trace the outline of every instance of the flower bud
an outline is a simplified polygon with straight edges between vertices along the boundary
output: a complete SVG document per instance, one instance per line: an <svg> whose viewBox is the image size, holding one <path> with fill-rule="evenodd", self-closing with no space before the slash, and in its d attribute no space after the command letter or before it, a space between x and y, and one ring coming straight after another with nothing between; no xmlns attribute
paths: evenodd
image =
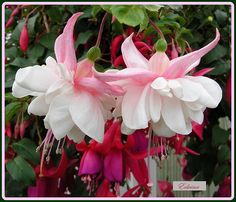
<svg viewBox="0 0 236 202"><path fill-rule="evenodd" d="M210 22L214 21L213 20L213 17L212 16L208 16L207 20Z"/></svg>
<svg viewBox="0 0 236 202"><path fill-rule="evenodd" d="M22 139L24 135L25 131L25 125L23 121L20 125L19 131L20 135L21 140Z"/></svg>
<svg viewBox="0 0 236 202"><path fill-rule="evenodd" d="M16 140L19 134L20 130L20 128L19 123L16 123L16 124L14 128L14 137Z"/></svg>
<svg viewBox="0 0 236 202"><path fill-rule="evenodd" d="M95 47L91 47L87 53L87 58L93 62L95 62L97 59L101 57L101 51L99 47L97 46L93 46Z"/></svg>
<svg viewBox="0 0 236 202"><path fill-rule="evenodd" d="M6 125L5 130L6 135L10 138L12 137L11 125L9 121Z"/></svg>
<svg viewBox="0 0 236 202"><path fill-rule="evenodd" d="M26 52L28 47L29 38L27 24L25 23L22 29L20 36L20 47L23 52Z"/></svg>
<svg viewBox="0 0 236 202"><path fill-rule="evenodd" d="M19 14L20 10L17 6L12 12L11 15L11 17L13 17Z"/></svg>
<svg viewBox="0 0 236 202"><path fill-rule="evenodd" d="M161 52L165 52L167 49L167 43L165 39L159 39L155 44L154 46L156 50L157 51Z"/></svg>
<svg viewBox="0 0 236 202"><path fill-rule="evenodd" d="M14 17L12 15L8 20L5 26L7 28L9 28L14 22Z"/></svg>

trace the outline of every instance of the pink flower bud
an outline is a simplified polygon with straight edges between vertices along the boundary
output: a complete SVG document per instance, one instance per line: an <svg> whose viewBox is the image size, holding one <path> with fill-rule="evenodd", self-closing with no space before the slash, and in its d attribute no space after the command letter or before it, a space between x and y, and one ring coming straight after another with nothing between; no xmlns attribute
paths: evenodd
<svg viewBox="0 0 236 202"><path fill-rule="evenodd" d="M25 23L22 29L20 36L20 47L23 52L26 52L27 51L29 39L28 32L27 24Z"/></svg>
<svg viewBox="0 0 236 202"><path fill-rule="evenodd" d="M22 139L24 135L25 131L25 125L23 121L20 125L19 131L20 135L21 140Z"/></svg>
<svg viewBox="0 0 236 202"><path fill-rule="evenodd" d="M10 138L12 137L11 125L9 121L6 125L5 130L6 135Z"/></svg>
<svg viewBox="0 0 236 202"><path fill-rule="evenodd" d="M177 58L178 56L178 51L176 49L173 38L172 40L172 46L171 55L171 59Z"/></svg>
<svg viewBox="0 0 236 202"><path fill-rule="evenodd" d="M8 20L5 26L7 28L9 28L14 22L14 17L12 15Z"/></svg>
<svg viewBox="0 0 236 202"><path fill-rule="evenodd" d="M17 123L14 128L14 137L16 140L18 136L20 131L20 127L18 123Z"/></svg>
<svg viewBox="0 0 236 202"><path fill-rule="evenodd" d="M20 9L17 7L12 11L11 16L12 17L13 17L19 14L20 13Z"/></svg>
<svg viewBox="0 0 236 202"><path fill-rule="evenodd" d="M17 6L12 12L11 15L11 17L13 17L19 14L20 10Z"/></svg>

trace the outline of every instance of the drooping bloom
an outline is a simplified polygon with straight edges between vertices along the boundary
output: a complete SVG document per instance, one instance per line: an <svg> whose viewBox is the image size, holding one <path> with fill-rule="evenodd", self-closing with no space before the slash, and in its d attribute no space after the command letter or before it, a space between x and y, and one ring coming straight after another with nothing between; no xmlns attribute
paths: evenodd
<svg viewBox="0 0 236 202"><path fill-rule="evenodd" d="M122 45L122 54L127 68L117 72L108 72L104 74L96 73L96 77L112 82L117 82L117 80L125 80L119 84L127 91L120 103L121 112L125 130L123 130L124 134L127 130L130 134L133 130L147 128L150 121L154 133L161 136L170 137L177 133L185 135L189 134L192 130L191 122L194 121L200 124L203 122L203 112L206 107L215 108L219 103L222 97L222 91L219 85L212 79L202 76L188 76L187 74L195 67L199 64L201 58L216 46L220 38L219 30L216 30L216 38L210 43L204 47L198 50L177 58L170 60L164 52L157 52L148 60L140 53L134 45L132 39L132 34L127 38Z"/></svg>
<svg viewBox="0 0 236 202"><path fill-rule="evenodd" d="M75 13L68 21L62 34L55 40L55 50L56 60L49 56L46 60L46 65L39 66L39 65L27 67L18 70L16 74L15 81L13 85L13 95L20 98L28 95L35 96L35 97L28 107L28 112L40 116L46 116L44 120L45 126L47 129L51 129L56 139L60 139L66 136L76 142L79 142L87 135L99 142L103 142L105 120L111 117L111 113L110 110L113 105L113 97L109 95L122 95L123 91L119 86L111 86L104 82L94 77L93 63L87 59L85 59L77 63L74 47L73 32L77 18L83 13Z"/></svg>

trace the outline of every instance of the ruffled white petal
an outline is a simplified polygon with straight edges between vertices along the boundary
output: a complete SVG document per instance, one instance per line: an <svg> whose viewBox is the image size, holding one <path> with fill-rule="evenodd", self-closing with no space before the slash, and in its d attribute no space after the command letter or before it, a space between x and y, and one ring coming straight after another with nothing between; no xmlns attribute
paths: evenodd
<svg viewBox="0 0 236 202"><path fill-rule="evenodd" d="M135 132L135 130L133 129L128 128L125 124L126 123L122 122L121 127L121 133L127 135L129 135Z"/></svg>
<svg viewBox="0 0 236 202"><path fill-rule="evenodd" d="M71 104L70 105L69 109L72 119L74 122L80 129L85 134L99 142L102 142L104 137L104 121L102 112L98 103L98 100L88 93L83 91L81 91L74 97Z"/></svg>
<svg viewBox="0 0 236 202"><path fill-rule="evenodd" d="M12 94L14 97L21 98L29 95L34 96L38 96L42 94L43 93L34 92L30 90L26 89L22 87L18 84L16 83L18 82L14 82L12 88Z"/></svg>
<svg viewBox="0 0 236 202"><path fill-rule="evenodd" d="M84 140L85 134L76 126L74 126L67 134L67 135L69 139L74 141L75 143L79 143Z"/></svg>
<svg viewBox="0 0 236 202"><path fill-rule="evenodd" d="M57 96L53 99L53 100L50 106L48 115L48 120L50 127L51 128L56 139L58 140L66 136L69 131L71 130L74 125L74 123L69 112L69 107L71 102L73 98L73 95L71 94L62 94Z"/></svg>
<svg viewBox="0 0 236 202"><path fill-rule="evenodd" d="M163 119L168 127L173 131L180 134L189 134L191 131L192 130L190 120L187 119L184 114L181 103L179 100L173 97L174 98L163 97L162 100L162 108L161 112Z"/></svg>
<svg viewBox="0 0 236 202"><path fill-rule="evenodd" d="M130 86L123 98L122 107L122 112L123 120L126 126L131 129L138 129L145 128L148 126L148 122L150 119L149 106L149 97L150 87L148 83L146 86L137 86L139 85L134 86Z"/></svg>
<svg viewBox="0 0 236 202"><path fill-rule="evenodd" d="M165 123L162 117L157 123L153 123L153 122L151 123L154 134L159 135L157 136L167 137L171 137L175 135L176 133L169 128Z"/></svg>
<svg viewBox="0 0 236 202"><path fill-rule="evenodd" d="M41 116L45 116L47 114L49 107L50 106L46 103L45 99L45 95L41 95L37 97L32 100L28 107L28 113L31 114L31 113L35 115Z"/></svg>
<svg viewBox="0 0 236 202"><path fill-rule="evenodd" d="M218 83L211 79L203 76L191 77L189 76L188 78L192 81L193 81L199 84L203 87L200 93L199 103L205 106L210 108L214 108L217 107L220 102L222 98L222 90Z"/></svg>
<svg viewBox="0 0 236 202"><path fill-rule="evenodd" d="M150 89L150 95L149 100L150 112L151 120L154 122L158 122L160 118L161 106L161 98L159 94L159 93L152 89Z"/></svg>
<svg viewBox="0 0 236 202"><path fill-rule="evenodd" d="M57 80L57 76L56 75L51 69L46 67L45 65L41 66L37 66L39 65L35 66L32 66L19 69L16 74L15 80L19 86L20 85L23 89L24 88L30 91L37 92L46 92L49 87Z"/></svg>

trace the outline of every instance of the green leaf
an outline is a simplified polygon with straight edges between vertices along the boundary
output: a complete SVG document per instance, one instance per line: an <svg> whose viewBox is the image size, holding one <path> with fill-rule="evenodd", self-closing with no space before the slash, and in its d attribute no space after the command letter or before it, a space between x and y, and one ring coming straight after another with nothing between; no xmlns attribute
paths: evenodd
<svg viewBox="0 0 236 202"><path fill-rule="evenodd" d="M9 103L5 108L5 122L8 123L18 111L21 107L22 106L21 102L11 102L13 103Z"/></svg>
<svg viewBox="0 0 236 202"><path fill-rule="evenodd" d="M36 148L37 148L34 142L29 139L25 138L24 138L18 142L13 143L12 146L13 150L20 156L28 160L29 160L36 165L39 163L39 154L40 153L36 152Z"/></svg>
<svg viewBox="0 0 236 202"><path fill-rule="evenodd" d="M10 142L10 138L7 136L5 136L5 153L7 151L9 142Z"/></svg>
<svg viewBox="0 0 236 202"><path fill-rule="evenodd" d="M75 44L75 48L77 49L79 45L84 44L86 44L89 39L93 34L93 32L89 30L88 31L80 33L77 40Z"/></svg>
<svg viewBox="0 0 236 202"><path fill-rule="evenodd" d="M15 70L11 68L7 68L5 71L5 88L11 88L13 84L16 72Z"/></svg>
<svg viewBox="0 0 236 202"><path fill-rule="evenodd" d="M111 10L112 14L116 17L119 22L127 25L135 27L136 26L141 24L145 24L146 17L146 13L145 9L144 9L140 6L131 5L133 6L128 5L120 6L115 5L117 6L111 6Z"/></svg>
<svg viewBox="0 0 236 202"><path fill-rule="evenodd" d="M217 159L220 161L218 162L223 162L230 159L230 148L226 145L221 145L219 149L217 155Z"/></svg>
<svg viewBox="0 0 236 202"><path fill-rule="evenodd" d="M231 66L230 61L218 60L220 61L216 61L213 65L212 63L212 67L214 68L210 73L209 71L208 75L220 75L226 73L230 70Z"/></svg>
<svg viewBox="0 0 236 202"><path fill-rule="evenodd" d="M24 182L24 184L31 185L32 185L35 179L35 174L33 169L30 164L26 161L20 156L17 156L17 157L10 161L6 164L6 168L9 173L14 180Z"/></svg>
<svg viewBox="0 0 236 202"><path fill-rule="evenodd" d="M54 49L54 43L56 39L57 35L54 33L47 33L41 37L39 41L40 44L49 49L52 50Z"/></svg>
<svg viewBox="0 0 236 202"><path fill-rule="evenodd" d="M55 22L60 22L62 20L63 14L61 10L58 6L50 6L50 10L49 8L46 12L50 19Z"/></svg>
<svg viewBox="0 0 236 202"><path fill-rule="evenodd" d="M5 54L7 58L11 58L11 59L16 57L17 55L17 48L13 46L13 47L8 48L5 50Z"/></svg>
<svg viewBox="0 0 236 202"><path fill-rule="evenodd" d="M19 98L14 97L12 94L12 92L7 92L9 93L5 93L5 101L10 102L11 102L18 99Z"/></svg>
<svg viewBox="0 0 236 202"><path fill-rule="evenodd" d="M218 11L217 9L214 13L216 17L218 23L222 25L224 24L228 17L226 12L222 11L218 9Z"/></svg>
<svg viewBox="0 0 236 202"><path fill-rule="evenodd" d="M19 68L21 67L22 69L22 67L31 66L37 64L37 59L33 58L24 58L19 57L15 58L11 63L8 64L14 66L15 66Z"/></svg>
<svg viewBox="0 0 236 202"><path fill-rule="evenodd" d="M160 5L144 5L145 8L150 11L155 12L157 12L164 6Z"/></svg>
<svg viewBox="0 0 236 202"><path fill-rule="evenodd" d="M41 57L44 53L44 47L39 44L34 44L33 47L32 47L27 50L27 54L29 57L30 58L36 58L34 59Z"/></svg>
<svg viewBox="0 0 236 202"><path fill-rule="evenodd" d="M225 144L229 139L229 135L228 131L222 129L217 125L215 125L212 130L212 145L213 147L217 147L222 144Z"/></svg>
<svg viewBox="0 0 236 202"><path fill-rule="evenodd" d="M101 6L96 5L92 6L92 8L91 13L93 17L97 17L96 16L98 13L102 8L100 7Z"/></svg>
<svg viewBox="0 0 236 202"><path fill-rule="evenodd" d="M225 177L229 174L230 170L228 165L224 164L220 165L219 165L215 168L213 178L214 184L217 185L224 180L224 176Z"/></svg>
<svg viewBox="0 0 236 202"><path fill-rule="evenodd" d="M203 63L207 65L208 64L209 64L214 61L218 60L223 57L227 54L227 48L221 45L217 45L216 48L215 48L204 57L203 57L202 61L203 59Z"/></svg>

